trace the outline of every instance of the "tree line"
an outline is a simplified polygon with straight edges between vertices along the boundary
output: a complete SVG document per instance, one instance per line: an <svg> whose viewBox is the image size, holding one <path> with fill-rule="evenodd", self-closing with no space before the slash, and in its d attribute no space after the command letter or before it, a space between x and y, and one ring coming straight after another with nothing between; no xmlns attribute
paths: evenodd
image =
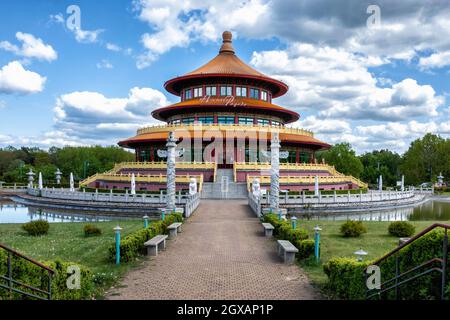
<svg viewBox="0 0 450 320"><path fill-rule="evenodd" d="M378 177L382 174L384 186L395 186L404 174L406 185L417 185L424 182L435 182L440 172L448 180L450 176L450 139L446 139L434 134L426 134L425 136L412 142L409 148L403 155L387 150L375 150L358 156L349 143L336 144L329 150L320 152L316 155L320 162L323 158L326 163L333 165L341 173L354 176L373 186L377 184ZM42 172L44 180L50 182L55 180L55 173L58 168L63 172L63 183L67 183L70 172L73 172L75 179L80 180L94 174L112 169L115 163L127 161L134 161L134 154L114 146L107 147L97 146L90 147L66 147L62 148L52 147L48 151L37 148L19 148L9 147L0 149L0 181L9 182L18 182L27 183L27 173L31 167L35 173Z"/></svg>
<svg viewBox="0 0 450 320"><path fill-rule="evenodd" d="M325 159L325 162L334 166L341 173L357 177L373 186L377 184L379 175L383 175L383 185L388 186L395 187L398 180L399 182L403 174L405 177L405 185L418 185L425 182L436 182L438 174L442 173L447 181L450 177L450 139L446 139L434 134L429 133L411 143L409 149L402 155L386 149L367 152L358 156L349 143L342 143L334 145L331 149L318 153L317 158L320 160Z"/></svg>
<svg viewBox="0 0 450 320"><path fill-rule="evenodd" d="M134 154L126 151L119 147L112 146L108 147L97 146L87 147L64 147L62 148L52 147L48 151L37 148L15 148L10 146L0 150L0 180L9 183L15 182L26 183L28 179L26 173L32 168L35 173L42 172L43 180L49 182L55 182L55 171L59 168L62 173L62 183L67 183L71 172L74 174L75 180L80 180L99 172L107 171L113 168L115 163L130 161L134 161Z"/></svg>

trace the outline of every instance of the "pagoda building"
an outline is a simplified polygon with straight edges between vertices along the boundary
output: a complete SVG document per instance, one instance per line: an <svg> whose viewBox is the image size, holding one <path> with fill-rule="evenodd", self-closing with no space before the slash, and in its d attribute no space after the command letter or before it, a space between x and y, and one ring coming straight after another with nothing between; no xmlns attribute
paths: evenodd
<svg viewBox="0 0 450 320"><path fill-rule="evenodd" d="M272 78L250 67L237 56L233 47L231 32L225 31L223 35L223 43L217 56L202 66L184 75L168 80L164 85L166 90L180 98L180 102L152 111L152 117L166 123L159 125L139 129L136 135L118 143L121 147L135 149L135 163L119 164L110 172L88 178L82 184L98 188L127 188L130 173L137 175L137 186L142 190L155 190L164 189L165 167L164 149L169 132L173 132L179 143L180 154L177 160L177 189L186 189L190 177L198 177L199 184L218 183L223 176L229 177L234 183L243 184L248 188L255 177L259 178L262 186L269 185L270 158L268 153L273 132L278 132L281 143L280 174L280 184L283 189L295 191L314 190L315 176L319 177L320 189L327 190L357 189L368 186L355 178L341 174L332 167L324 163L318 164L315 156L317 151L329 149L330 145L315 138L311 131L285 126L297 121L300 117L298 113L273 103L273 99L283 96L288 90L288 86L281 81Z"/></svg>

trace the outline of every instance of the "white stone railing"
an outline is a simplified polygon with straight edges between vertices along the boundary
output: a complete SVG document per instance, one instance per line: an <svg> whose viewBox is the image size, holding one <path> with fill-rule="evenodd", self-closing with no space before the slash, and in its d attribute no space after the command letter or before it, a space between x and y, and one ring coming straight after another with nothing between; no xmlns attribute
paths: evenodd
<svg viewBox="0 0 450 320"><path fill-rule="evenodd" d="M89 201L100 202L123 203L162 204L166 202L166 194L162 191L158 194L140 194L132 195L128 193L123 194L119 194L111 192L107 193L95 192L82 192L78 191L72 192L68 189L46 189L40 190L33 188L34 189L28 189L28 195L39 196L45 198L72 201ZM179 192L176 195L176 200L177 204L184 204L190 201L190 195Z"/></svg>
<svg viewBox="0 0 450 320"><path fill-rule="evenodd" d="M299 195L291 195L281 192L279 197L280 201L280 204L323 204L346 203L372 202L407 199L409 198L413 198L415 194L411 189L407 191L385 191L381 192L377 191L370 191L366 193L361 192L356 194L349 193L345 194L323 194L320 191L318 196L312 195L306 195L304 192ZM265 195L261 197L261 204L269 204L269 197Z"/></svg>
<svg viewBox="0 0 450 320"><path fill-rule="evenodd" d="M261 208L261 200L254 196L252 192L248 192L248 204L257 217L260 217L262 213Z"/></svg>
<svg viewBox="0 0 450 320"><path fill-rule="evenodd" d="M196 210L200 203L200 193L196 193L195 195L189 195L188 201L185 204L184 213L186 218L190 216Z"/></svg>

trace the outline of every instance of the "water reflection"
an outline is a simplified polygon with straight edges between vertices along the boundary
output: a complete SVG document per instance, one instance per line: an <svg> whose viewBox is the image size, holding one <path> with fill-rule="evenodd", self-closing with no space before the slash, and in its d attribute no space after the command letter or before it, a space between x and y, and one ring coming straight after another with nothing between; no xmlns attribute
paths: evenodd
<svg viewBox="0 0 450 320"><path fill-rule="evenodd" d="M313 220L350 220L373 221L450 221L450 202L441 202L437 200L432 200L414 207L390 209L386 210L376 211L348 213L331 213L309 214L297 214L297 217L300 217Z"/></svg>
<svg viewBox="0 0 450 320"><path fill-rule="evenodd" d="M109 216L98 212L80 213L80 211L76 211L53 209L46 209L18 204L10 200L0 199L0 223L24 223L36 220L45 220L51 223L62 222L95 222L108 221L116 219L127 219L125 218Z"/></svg>

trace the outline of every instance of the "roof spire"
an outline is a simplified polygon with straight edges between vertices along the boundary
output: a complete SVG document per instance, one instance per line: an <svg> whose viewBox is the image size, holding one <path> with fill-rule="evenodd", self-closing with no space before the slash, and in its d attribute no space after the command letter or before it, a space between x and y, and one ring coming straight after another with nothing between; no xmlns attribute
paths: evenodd
<svg viewBox="0 0 450 320"><path fill-rule="evenodd" d="M223 43L220 49L219 53L230 53L235 54L235 52L232 43L232 33L229 31L224 31L222 35L223 41Z"/></svg>

